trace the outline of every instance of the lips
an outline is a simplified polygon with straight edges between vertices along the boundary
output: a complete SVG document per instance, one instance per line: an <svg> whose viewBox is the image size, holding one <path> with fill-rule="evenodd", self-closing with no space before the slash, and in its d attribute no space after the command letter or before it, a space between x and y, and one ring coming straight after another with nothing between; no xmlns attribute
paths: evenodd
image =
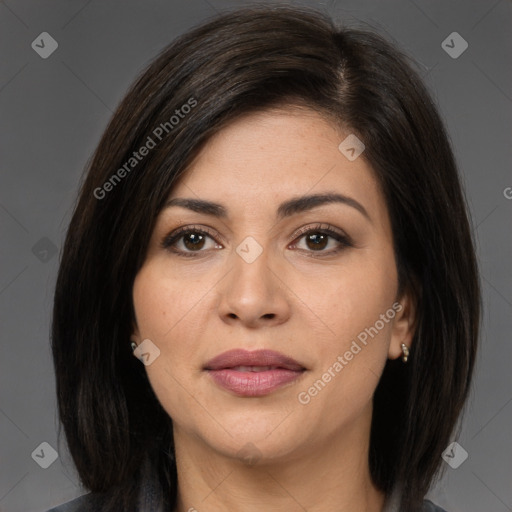
<svg viewBox="0 0 512 512"><path fill-rule="evenodd" d="M254 397L266 395L296 380L302 375L306 368L293 359L278 352L267 350L250 351L238 349L223 353L209 361L204 368L212 378L217 385L239 396Z"/></svg>
<svg viewBox="0 0 512 512"><path fill-rule="evenodd" d="M285 369L295 371L303 371L305 368L293 359L278 352L270 350L262 350L250 351L239 349L235 349L223 353L210 360L205 366L205 370L210 370L231 369L248 367L253 368L249 371L263 371L256 369L268 367ZM242 372L247 370L238 370Z"/></svg>

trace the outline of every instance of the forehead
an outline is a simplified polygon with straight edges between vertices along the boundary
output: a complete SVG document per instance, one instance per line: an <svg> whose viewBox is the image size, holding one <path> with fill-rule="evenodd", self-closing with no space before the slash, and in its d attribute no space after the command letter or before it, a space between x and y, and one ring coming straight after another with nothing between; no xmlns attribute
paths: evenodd
<svg viewBox="0 0 512 512"><path fill-rule="evenodd" d="M284 107L245 115L229 123L211 137L173 188L168 199L180 197L208 199L225 205L235 213L249 210L271 208L291 197L317 193L336 192L349 196L364 204L371 216L378 219L386 217L386 205L373 169L362 156L350 161L337 147L350 134L311 109Z"/></svg>

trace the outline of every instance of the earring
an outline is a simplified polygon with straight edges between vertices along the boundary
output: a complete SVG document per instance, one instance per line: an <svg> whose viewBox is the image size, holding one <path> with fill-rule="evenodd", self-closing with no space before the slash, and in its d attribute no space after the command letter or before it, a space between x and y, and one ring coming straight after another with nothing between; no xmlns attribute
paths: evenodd
<svg viewBox="0 0 512 512"><path fill-rule="evenodd" d="M132 351L134 351L137 347L137 345L135 341L132 341L131 344Z"/></svg>
<svg viewBox="0 0 512 512"><path fill-rule="evenodd" d="M402 360L405 364L407 362L408 358L410 352L408 346L403 343L401 344L402 352Z"/></svg>

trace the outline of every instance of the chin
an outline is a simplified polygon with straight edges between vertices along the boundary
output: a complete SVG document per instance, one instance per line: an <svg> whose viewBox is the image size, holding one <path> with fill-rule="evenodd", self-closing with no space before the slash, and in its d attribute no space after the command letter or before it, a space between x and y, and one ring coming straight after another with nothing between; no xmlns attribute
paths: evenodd
<svg viewBox="0 0 512 512"><path fill-rule="evenodd" d="M250 464L262 464L266 461L274 461L278 459L284 459L294 453L301 451L301 446L306 445L308 437L305 430L289 424L284 425L283 418L287 416L283 414L277 422L275 416L255 419L251 416L238 413L228 420L219 416L218 421L222 426L213 430L209 428L198 432L199 436L218 453L230 458L235 458Z"/></svg>

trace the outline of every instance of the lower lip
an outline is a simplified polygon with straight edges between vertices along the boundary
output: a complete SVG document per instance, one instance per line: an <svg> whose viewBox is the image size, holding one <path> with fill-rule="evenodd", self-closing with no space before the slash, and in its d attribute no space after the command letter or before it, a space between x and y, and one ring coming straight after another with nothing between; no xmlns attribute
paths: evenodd
<svg viewBox="0 0 512 512"><path fill-rule="evenodd" d="M302 375L303 371L296 371L284 369L276 369L256 372L244 371L239 371L231 369L224 369L220 370L208 370L208 372L218 385L241 396L245 396L254 397L266 395L281 387L294 381Z"/></svg>

